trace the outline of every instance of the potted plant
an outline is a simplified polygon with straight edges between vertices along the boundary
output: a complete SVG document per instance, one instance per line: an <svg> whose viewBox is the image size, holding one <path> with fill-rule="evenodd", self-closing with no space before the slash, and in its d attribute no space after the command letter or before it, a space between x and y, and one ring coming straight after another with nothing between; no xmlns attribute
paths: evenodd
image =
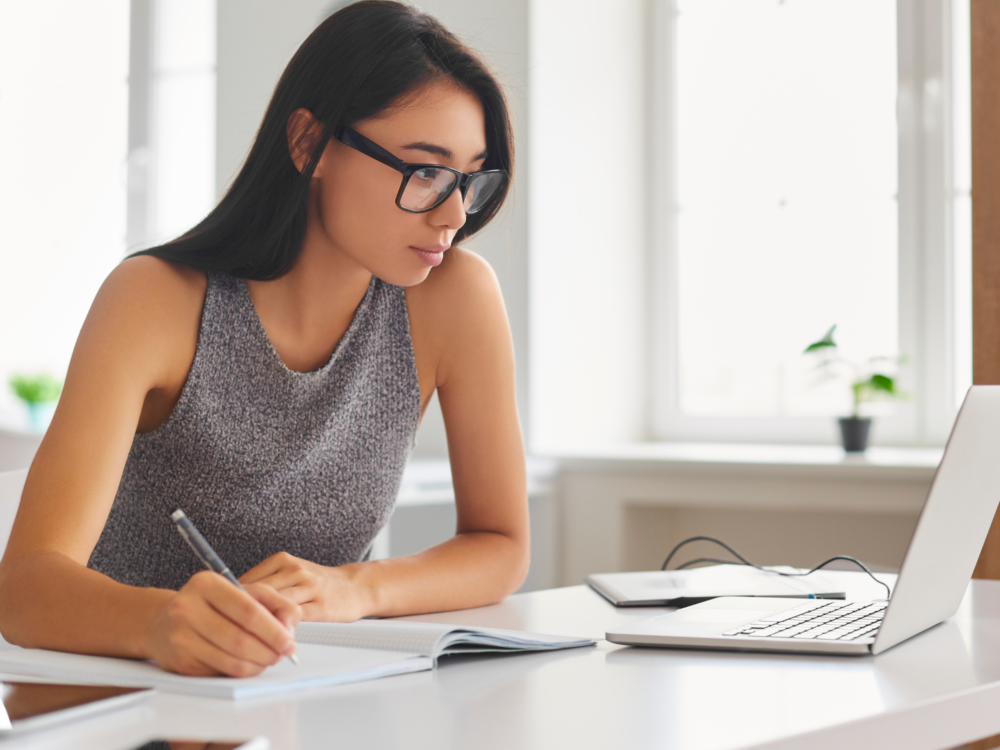
<svg viewBox="0 0 1000 750"><path fill-rule="evenodd" d="M14 394L27 405L30 428L39 431L44 431L50 422L62 389L62 381L46 373L34 374L12 374L9 379L9 385Z"/></svg>
<svg viewBox="0 0 1000 750"><path fill-rule="evenodd" d="M898 398L903 396L897 388L895 378L881 371L880 364L897 364L903 360L898 357L873 357L863 364L850 361L840 355L833 337L837 326L833 325L822 338L806 347L804 354L816 354L822 358L818 366L832 375L848 371L850 378L853 406L851 415L838 419L844 450L848 452L863 452L867 446L872 418L860 416L861 404L883 398Z"/></svg>

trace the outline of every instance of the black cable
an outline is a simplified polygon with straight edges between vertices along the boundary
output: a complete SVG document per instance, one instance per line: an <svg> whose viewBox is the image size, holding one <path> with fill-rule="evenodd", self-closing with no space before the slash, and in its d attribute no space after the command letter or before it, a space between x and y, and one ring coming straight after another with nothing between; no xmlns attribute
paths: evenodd
<svg viewBox="0 0 1000 750"><path fill-rule="evenodd" d="M740 562L717 560L713 558L699 558L683 564L675 569L679 570L700 562L714 562L722 564L742 564L766 572L788 577L802 577L810 575L837 560L844 560L855 564L874 580L885 588L887 592L887 600L891 595L891 589L887 584L875 577L873 573L861 562L853 557L842 555L835 556L823 562L805 573L789 573L762 567L753 563L727 544L716 538L707 536L696 536L684 540L676 545L670 552L660 569L665 571L670 561L680 548L695 541L706 541L714 543L724 548L737 558Z"/></svg>
<svg viewBox="0 0 1000 750"><path fill-rule="evenodd" d="M743 564L757 567L734 549L725 543L713 537L703 536L695 536L684 540L676 545L668 555L661 567L661 571L666 569L670 561L680 548L690 543L697 541L708 541L720 545L740 560Z"/></svg>
<svg viewBox="0 0 1000 750"><path fill-rule="evenodd" d="M672 570L680 570L687 569L695 565L702 563L726 564L739 565L743 565L743 563L736 562L729 560L724 560L716 558L708 558L706 557L688 561L677 566Z"/></svg>

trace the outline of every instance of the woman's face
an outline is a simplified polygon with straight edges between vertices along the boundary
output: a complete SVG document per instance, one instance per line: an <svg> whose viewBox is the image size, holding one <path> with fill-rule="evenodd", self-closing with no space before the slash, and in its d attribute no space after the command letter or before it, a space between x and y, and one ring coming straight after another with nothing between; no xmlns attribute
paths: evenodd
<svg viewBox="0 0 1000 750"><path fill-rule="evenodd" d="M423 282L431 268L441 263L457 231L464 225L466 218L460 191L456 189L442 204L424 213L410 213L397 208L395 200L403 174L332 138L320 161L311 188L311 206L307 238L322 239L329 251L342 255L384 281L403 287ZM376 117L354 123L352 128L406 162L444 165L468 173L482 169L486 148L483 110L477 96L446 78L427 84L403 104Z"/></svg>

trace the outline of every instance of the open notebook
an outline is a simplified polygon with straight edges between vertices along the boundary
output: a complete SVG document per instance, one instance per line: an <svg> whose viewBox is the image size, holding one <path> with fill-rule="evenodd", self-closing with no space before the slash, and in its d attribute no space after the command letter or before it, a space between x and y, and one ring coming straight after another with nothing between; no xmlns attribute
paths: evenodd
<svg viewBox="0 0 1000 750"><path fill-rule="evenodd" d="M189 677L166 672L151 662L108 657L91 656L36 649L16 649L0 651L0 673L54 679L69 684L151 687L166 691L233 699L255 697L280 692L327 686L433 669L441 656L460 653L541 651L594 645L594 640L482 628L459 627L431 623L382 620L362 620L351 624L303 623L296 630L300 667L283 660L260 675L251 678Z"/></svg>

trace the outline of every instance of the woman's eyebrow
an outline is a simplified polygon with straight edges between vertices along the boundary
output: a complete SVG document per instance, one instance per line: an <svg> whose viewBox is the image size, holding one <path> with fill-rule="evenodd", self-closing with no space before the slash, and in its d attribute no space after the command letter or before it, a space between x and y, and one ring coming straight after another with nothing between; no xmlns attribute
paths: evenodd
<svg viewBox="0 0 1000 750"><path fill-rule="evenodd" d="M416 142L402 146L402 150L418 150L441 156L448 159L454 158L453 152L445 147L425 142ZM484 159L488 156L488 151L484 150L474 157L471 161L478 161Z"/></svg>

